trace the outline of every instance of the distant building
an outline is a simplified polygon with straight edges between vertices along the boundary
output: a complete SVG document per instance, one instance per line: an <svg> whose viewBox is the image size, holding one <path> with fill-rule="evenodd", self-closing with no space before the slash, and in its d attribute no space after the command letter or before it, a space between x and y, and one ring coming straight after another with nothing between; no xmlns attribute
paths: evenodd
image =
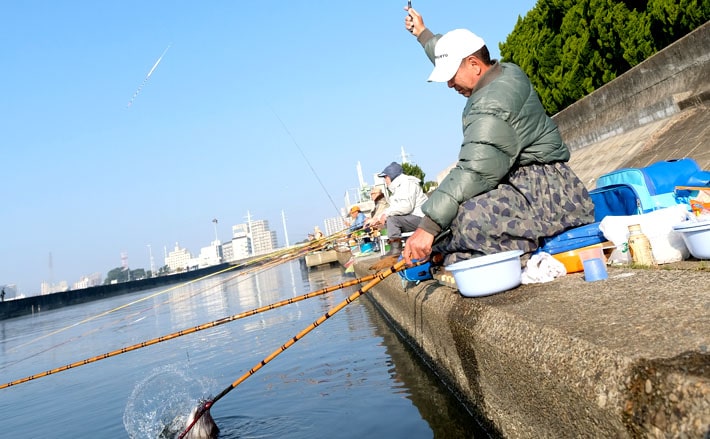
<svg viewBox="0 0 710 439"><path fill-rule="evenodd" d="M193 262L191 253L187 249L178 247L180 246L176 242L175 249L171 251L165 259L165 263L169 268L171 272L187 270L193 265L196 265Z"/></svg>
<svg viewBox="0 0 710 439"><path fill-rule="evenodd" d="M219 240L215 240L217 241L212 241L210 246L201 248L200 254L197 259L198 268L202 268L215 265L222 263L222 247Z"/></svg>
<svg viewBox="0 0 710 439"><path fill-rule="evenodd" d="M93 274L81 277L79 281L75 282L73 285L73 289L82 289L100 285L102 284L102 275L99 273L93 273Z"/></svg>
<svg viewBox="0 0 710 439"><path fill-rule="evenodd" d="M231 262L236 260L234 257L233 245L233 241L230 240L221 245L221 246L223 261L227 262Z"/></svg>
<svg viewBox="0 0 710 439"><path fill-rule="evenodd" d="M64 280L57 283L42 282L40 288L40 294L42 295L69 291L68 282Z"/></svg>
<svg viewBox="0 0 710 439"><path fill-rule="evenodd" d="M232 226L232 240L222 245L224 261L232 262L244 259L250 257L250 246L248 232L248 224L238 224Z"/></svg>
<svg viewBox="0 0 710 439"><path fill-rule="evenodd" d="M344 217L331 217L333 218L328 218L324 220L325 228L325 232L326 236L334 235L333 234L343 230L347 227L344 221Z"/></svg>
<svg viewBox="0 0 710 439"><path fill-rule="evenodd" d="M256 220L247 224L250 237L250 248L252 255L258 255L268 253L278 248L276 232L269 229L269 224L267 220Z"/></svg>
<svg viewBox="0 0 710 439"><path fill-rule="evenodd" d="M232 240L222 245L222 251L223 261L232 262L248 258L252 256L268 253L278 248L278 242L276 232L269 229L269 224L267 220L255 220L248 223L238 224L232 226Z"/></svg>

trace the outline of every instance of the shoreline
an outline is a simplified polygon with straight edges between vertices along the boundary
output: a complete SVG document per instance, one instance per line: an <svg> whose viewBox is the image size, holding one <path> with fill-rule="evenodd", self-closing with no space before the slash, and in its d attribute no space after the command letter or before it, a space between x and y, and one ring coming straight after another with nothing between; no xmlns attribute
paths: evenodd
<svg viewBox="0 0 710 439"><path fill-rule="evenodd" d="M482 415L495 430L507 437L570 437L701 437L710 431L710 301L706 293L710 281L710 270L706 263L686 261L680 264L653 269L634 269L627 267L609 267L609 280L585 283L582 273L569 274L550 283L523 285L507 292L485 297L467 298L434 279L416 284L409 282L405 291L400 276L390 276L371 290L369 297L443 380L461 397L466 405ZM357 275L369 274L368 266L378 259L370 257L355 261Z"/></svg>
<svg viewBox="0 0 710 439"><path fill-rule="evenodd" d="M0 302L0 320L38 313L78 304L94 301L144 290L193 280L227 270L236 264L224 263L203 268L169 275L113 284L95 286L86 288L48 294L32 296Z"/></svg>

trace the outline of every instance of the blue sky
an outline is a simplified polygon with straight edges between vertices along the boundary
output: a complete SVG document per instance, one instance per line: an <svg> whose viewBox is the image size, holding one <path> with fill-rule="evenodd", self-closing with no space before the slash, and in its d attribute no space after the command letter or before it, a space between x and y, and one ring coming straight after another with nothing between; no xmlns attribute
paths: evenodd
<svg viewBox="0 0 710 439"><path fill-rule="evenodd" d="M246 222L246 215L268 220L284 245L281 211L285 213L290 243L304 239L314 226L338 213L330 198L341 208L345 191L358 185L356 165L360 161L366 181L399 156L402 145L430 179L455 160L461 136L460 115L465 100L444 85L425 82L432 67L418 43L403 27L405 1L316 2L274 1L145 2L47 1L28 0L0 5L0 50L2 54L0 116L2 152L0 285L16 283L21 293L36 294L42 281L77 281L81 276L118 267L125 251L130 268L149 268L149 244L158 265L162 264L164 247L170 251L177 242L195 255L214 238L214 217L221 241L230 239L231 225ZM498 45L535 4L534 0L488 1L413 1L413 5L435 33L466 26L484 38L494 57L499 57ZM170 47L131 105L127 105L162 53Z"/></svg>

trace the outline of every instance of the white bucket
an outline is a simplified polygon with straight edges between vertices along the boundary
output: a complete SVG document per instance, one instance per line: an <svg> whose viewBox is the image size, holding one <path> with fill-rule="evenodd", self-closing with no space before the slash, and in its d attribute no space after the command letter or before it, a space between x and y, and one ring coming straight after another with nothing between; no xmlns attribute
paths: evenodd
<svg viewBox="0 0 710 439"><path fill-rule="evenodd" d="M453 274L457 287L462 295L468 297L476 297L489 295L512 289L520 285L522 272L520 258L523 252L519 250L514 250L475 258L455 263L445 268Z"/></svg>
<svg viewBox="0 0 710 439"><path fill-rule="evenodd" d="M686 221L673 227L674 231L680 233L690 253L697 259L710 259L710 220L698 222L694 221Z"/></svg>

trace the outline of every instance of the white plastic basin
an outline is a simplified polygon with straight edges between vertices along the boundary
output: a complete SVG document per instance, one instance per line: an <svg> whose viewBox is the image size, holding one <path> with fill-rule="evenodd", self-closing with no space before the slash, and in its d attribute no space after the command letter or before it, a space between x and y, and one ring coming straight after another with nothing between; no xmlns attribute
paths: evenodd
<svg viewBox="0 0 710 439"><path fill-rule="evenodd" d="M708 221L687 221L673 226L673 230L680 233L691 255L698 259L710 259L710 220Z"/></svg>
<svg viewBox="0 0 710 439"><path fill-rule="evenodd" d="M509 290L521 285L522 270L519 257L524 253L519 250L514 250L475 258L455 263L445 268L453 275L460 293L464 296L469 297L485 296Z"/></svg>

